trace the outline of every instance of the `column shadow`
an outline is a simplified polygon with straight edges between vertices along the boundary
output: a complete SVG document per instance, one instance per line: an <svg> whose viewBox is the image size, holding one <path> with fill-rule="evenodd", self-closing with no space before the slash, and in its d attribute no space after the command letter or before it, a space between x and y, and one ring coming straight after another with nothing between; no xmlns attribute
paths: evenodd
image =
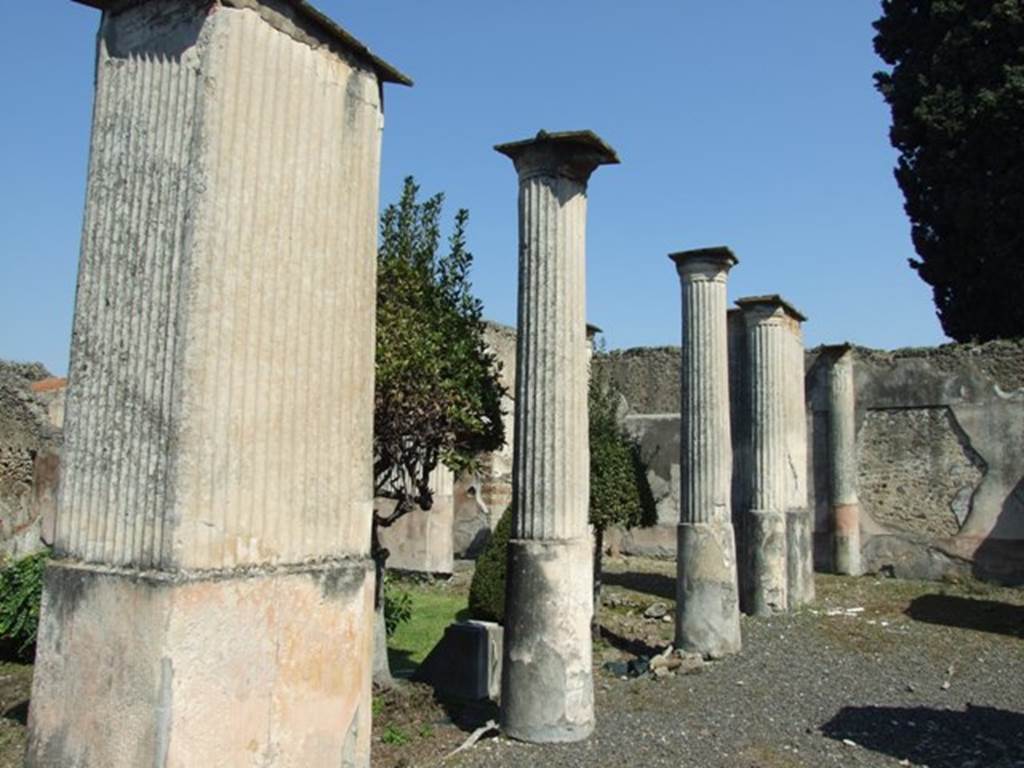
<svg viewBox="0 0 1024 768"><path fill-rule="evenodd" d="M675 591L676 586L674 577L661 574L633 572L613 573L605 571L602 575L603 584L607 585L616 586L669 600L675 600L676 596Z"/></svg>
<svg viewBox="0 0 1024 768"><path fill-rule="evenodd" d="M922 707L845 707L820 729L826 737L841 741L851 740L861 747L908 762L912 765L926 765L932 768L961 768L968 766L991 768L1016 768L1024 758L1024 714L989 707L968 705L965 711L939 710Z"/></svg>
<svg viewBox="0 0 1024 768"><path fill-rule="evenodd" d="M912 599L904 614L914 620L926 623L962 628L1020 638L1024 638L1024 606L982 599L938 594L928 594Z"/></svg>

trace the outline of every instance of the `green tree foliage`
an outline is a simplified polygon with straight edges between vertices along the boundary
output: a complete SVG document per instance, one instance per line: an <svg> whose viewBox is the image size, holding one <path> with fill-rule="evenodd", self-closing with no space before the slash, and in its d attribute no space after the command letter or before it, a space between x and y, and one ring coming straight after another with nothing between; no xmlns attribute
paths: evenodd
<svg viewBox="0 0 1024 768"><path fill-rule="evenodd" d="M595 632L597 627L597 612L602 586L604 534L609 527L618 526L627 529L638 526L647 527L657 523L656 502L647 479L647 465L642 455L639 443L625 432L618 417L619 393L608 376L602 375L600 368L595 368L590 379L588 405L590 456L590 487L589 518L595 534L593 567L594 621Z"/></svg>
<svg viewBox="0 0 1024 768"><path fill-rule="evenodd" d="M24 656L29 654L36 640L39 619L44 570L50 553L45 551L15 561L0 571L0 639L11 644L19 655Z"/></svg>
<svg viewBox="0 0 1024 768"><path fill-rule="evenodd" d="M883 0L883 15L876 23L875 49L892 70L875 74L876 84L892 110L891 142L900 154L895 174L904 196L918 259L910 264L931 287L944 332L958 340L1024 336L1024 303L1020 299L1024 283L1024 6L1019 0Z"/></svg>
<svg viewBox="0 0 1024 768"><path fill-rule="evenodd" d="M488 621L502 622L504 618L508 542L511 536L513 511L511 505L502 515L485 547L477 559L473 577L471 581L468 605L469 613L472 618Z"/></svg>
<svg viewBox="0 0 1024 768"><path fill-rule="evenodd" d="M458 210L446 253L440 255L443 197L440 193L420 203L418 186L408 177L399 202L388 206L381 215L378 267L375 406L374 411L374 496L394 502L387 508L373 510L372 551L377 571L375 654L374 681L385 687L392 682L387 663L384 576L388 551L380 544L379 531L414 510L430 510L434 500L429 476L442 463L455 473L472 468L479 453L498 449L505 443L501 404L500 363L485 346L481 303L472 295L469 277L473 257L466 247L467 210Z"/></svg>
<svg viewBox="0 0 1024 768"><path fill-rule="evenodd" d="M440 193L420 203L417 199L419 187L408 177L399 203L388 206L382 214L378 269L375 413L374 417L375 495L395 500L395 511L375 517L378 524L388 525L417 506L427 510L433 505L428 475L442 462L457 473L472 466L478 453L499 449L505 442L500 402L504 391L499 379L500 364L485 345L481 303L472 295L469 275L473 257L466 247L467 210L458 210L446 255L438 255L443 197Z"/></svg>
<svg viewBox="0 0 1024 768"><path fill-rule="evenodd" d="M639 444L624 432L617 414L618 392L607 378L596 368L590 382L588 403L589 415L590 467L590 487L589 518L596 531L603 531L612 526L627 528L654 525L657 521L656 503L646 477L646 463L643 459Z"/></svg>

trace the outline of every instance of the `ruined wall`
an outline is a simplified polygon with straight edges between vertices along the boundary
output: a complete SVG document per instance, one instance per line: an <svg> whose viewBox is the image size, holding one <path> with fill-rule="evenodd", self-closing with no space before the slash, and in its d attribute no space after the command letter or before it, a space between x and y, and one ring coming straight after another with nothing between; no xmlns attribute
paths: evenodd
<svg viewBox="0 0 1024 768"><path fill-rule="evenodd" d="M968 574L1017 583L1024 582L1024 398L1024 340L880 351L861 348L855 349L855 382L857 406L858 489L862 514L862 549L865 568L905 577L938 578L945 575ZM808 354L807 381L811 446L812 495L816 514L817 558L821 567L830 566L827 463L827 367L814 350Z"/></svg>
<svg viewBox="0 0 1024 768"><path fill-rule="evenodd" d="M454 490L453 550L456 557L476 557L489 539L490 531L510 504L512 495L512 479L516 357L516 329L493 322L486 322L485 342L500 364L500 379L506 390L502 405L506 442L502 449L481 456L479 472L465 473L455 480Z"/></svg>
<svg viewBox="0 0 1024 768"><path fill-rule="evenodd" d="M53 516L61 439L60 428L63 418L64 380L52 378L41 364L11 363L0 361L0 556L19 557L39 550L44 546L43 539L52 540Z"/></svg>
<svg viewBox="0 0 1024 768"><path fill-rule="evenodd" d="M593 368L610 379L626 399L631 413L644 414L678 413L680 408L680 393L681 349L677 347L643 347L612 351L595 355L592 362Z"/></svg>
<svg viewBox="0 0 1024 768"><path fill-rule="evenodd" d="M1024 584L1024 341L1001 341L980 345L951 345L890 351L856 349L857 447L864 567L909 578L940 578L945 575L966 574ZM594 358L597 365L609 365L614 375L636 377L622 386L630 399L626 423L648 458L651 487L663 494L659 507L659 525L651 529L610 535L611 546L629 554L675 557L674 525L678 517L679 414L659 410L669 403L650 394L678 386L678 374L667 365L668 349L638 349ZM815 513L816 565L819 570L831 569L831 522L829 518L828 392L827 367L816 349L806 355L809 495Z"/></svg>

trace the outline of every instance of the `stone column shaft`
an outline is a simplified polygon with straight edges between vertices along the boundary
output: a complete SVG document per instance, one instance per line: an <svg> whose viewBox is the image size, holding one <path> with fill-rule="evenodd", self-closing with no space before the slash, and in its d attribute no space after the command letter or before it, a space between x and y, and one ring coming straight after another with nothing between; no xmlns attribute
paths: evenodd
<svg viewBox="0 0 1024 768"><path fill-rule="evenodd" d="M787 538L788 599L791 608L812 603L815 597L814 568L814 516L809 504L808 475L808 437L803 330L801 324L806 318L796 312L787 322L786 411L789 475L787 509Z"/></svg>
<svg viewBox="0 0 1024 768"><path fill-rule="evenodd" d="M128 3L87 0L101 10L87 194L75 310L55 559L45 575L26 763L35 768L137 768L141 766L368 766L374 570L369 560L373 386L375 263L382 81L409 82L306 5L286 19L276 3L217 4L156 0Z"/></svg>
<svg viewBox="0 0 1024 768"><path fill-rule="evenodd" d="M790 499L791 472L787 423L787 385L790 381L787 370L791 360L786 304L768 298L742 299L737 303L743 308L748 332L751 465L751 497L745 526L747 530L746 551L749 578L744 585L746 609L753 615L763 615L786 610L788 603L787 538L787 511Z"/></svg>
<svg viewBox="0 0 1024 768"><path fill-rule="evenodd" d="M513 535L510 541L502 681L501 724L506 735L532 742L576 741L588 737L594 725L591 639L592 597L592 548L588 527L589 485L588 418L588 350L585 311L585 239L587 179L598 165L619 162L613 151L591 132L551 134L540 132L535 139L495 147L514 161L519 177L519 284L513 484Z"/></svg>
<svg viewBox="0 0 1024 768"><path fill-rule="evenodd" d="M737 261L727 248L713 248L672 254L681 280L683 325L682 332L681 470L677 589L676 636L678 646L711 657L720 657L741 650L735 540L731 518L732 453L730 428L726 290L727 273Z"/></svg>
<svg viewBox="0 0 1024 768"><path fill-rule="evenodd" d="M859 576L862 572L860 545L860 515L857 488L856 426L853 351L847 347L838 350L829 374L829 395L830 399L829 426L830 482L833 529L834 561L836 573Z"/></svg>

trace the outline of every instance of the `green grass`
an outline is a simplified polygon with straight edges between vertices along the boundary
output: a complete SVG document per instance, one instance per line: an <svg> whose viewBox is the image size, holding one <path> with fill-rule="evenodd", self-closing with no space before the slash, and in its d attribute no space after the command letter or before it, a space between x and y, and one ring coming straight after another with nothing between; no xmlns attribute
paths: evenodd
<svg viewBox="0 0 1024 768"><path fill-rule="evenodd" d="M446 627L462 615L467 607L467 597L438 587L398 584L399 588L408 591L412 598L412 614L409 621L399 625L389 642L389 657L393 673L401 675L410 673L419 665L442 637Z"/></svg>

